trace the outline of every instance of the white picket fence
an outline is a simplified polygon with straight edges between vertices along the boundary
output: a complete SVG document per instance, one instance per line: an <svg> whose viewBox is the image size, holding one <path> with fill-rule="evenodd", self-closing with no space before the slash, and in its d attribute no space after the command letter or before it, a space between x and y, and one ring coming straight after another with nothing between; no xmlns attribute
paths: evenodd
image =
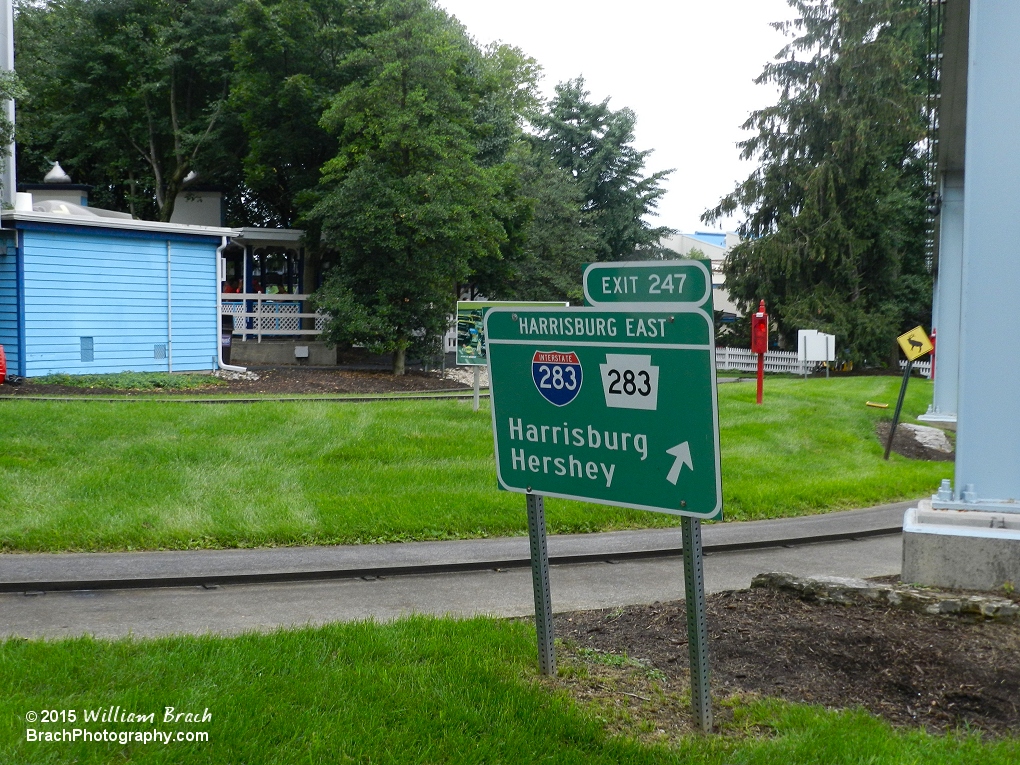
<svg viewBox="0 0 1020 765"><path fill-rule="evenodd" d="M756 372L758 356L748 349L716 347L716 368L721 371L741 371ZM765 354L764 363L764 371L772 373L782 373L805 374L805 363L799 359L797 352L777 351L770 351ZM930 377L931 364L930 359L914 363L914 367L923 377ZM822 366L817 362L807 362L807 372L812 372ZM907 361L900 361L900 370L905 368Z"/></svg>
<svg viewBox="0 0 1020 765"><path fill-rule="evenodd" d="M930 379L931 377L931 361L930 358L923 361L914 361L913 369L919 372L921 376ZM904 360L900 360L899 367L901 371L905 369L907 362Z"/></svg>
<svg viewBox="0 0 1020 765"><path fill-rule="evenodd" d="M758 355L747 349L722 347L716 347L716 366L719 371L757 371ZM770 351L765 354L764 363L764 371L774 373L787 373L804 374L804 363L800 361L796 352ZM818 365L811 361L808 366L808 371L812 370Z"/></svg>

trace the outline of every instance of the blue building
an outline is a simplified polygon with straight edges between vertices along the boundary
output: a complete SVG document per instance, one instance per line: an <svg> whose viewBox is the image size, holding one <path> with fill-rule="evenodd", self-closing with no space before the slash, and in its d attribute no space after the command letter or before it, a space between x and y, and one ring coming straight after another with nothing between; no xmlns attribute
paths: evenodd
<svg viewBox="0 0 1020 765"><path fill-rule="evenodd" d="M29 377L58 373L105 373L127 371L206 371L218 368L220 295L220 253L239 232L226 228L141 221L116 213L52 201L31 211L4 211L0 217L0 343L5 349L10 372Z"/></svg>

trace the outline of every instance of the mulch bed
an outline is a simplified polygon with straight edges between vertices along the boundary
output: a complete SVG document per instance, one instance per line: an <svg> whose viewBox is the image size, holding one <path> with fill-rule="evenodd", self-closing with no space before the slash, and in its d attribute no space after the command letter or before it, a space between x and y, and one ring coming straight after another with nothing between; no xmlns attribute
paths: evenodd
<svg viewBox="0 0 1020 765"><path fill-rule="evenodd" d="M708 598L707 616L709 625L713 695L749 693L840 708L862 707L894 724L941 732L965 726L997 735L1014 734L1020 725L1020 625L968 620L956 617L930 616L874 606L845 606L801 601L798 597L763 589L716 594ZM556 617L556 634L572 646L634 657L665 676L667 686L686 683L688 668L685 609L682 601L619 609L561 614Z"/></svg>
<svg viewBox="0 0 1020 765"><path fill-rule="evenodd" d="M298 367L276 367L278 368L253 370L259 375L259 380L235 380L205 388L179 391L147 391L129 392L122 390L39 384L27 381L18 386L4 385L0 388L0 395L28 396L53 395L87 396L150 395L181 396L267 394L291 395L296 394L373 394L397 392L416 392L466 389L463 384L453 380L443 379L438 372L409 371L404 376L396 377L386 370L310 369Z"/></svg>

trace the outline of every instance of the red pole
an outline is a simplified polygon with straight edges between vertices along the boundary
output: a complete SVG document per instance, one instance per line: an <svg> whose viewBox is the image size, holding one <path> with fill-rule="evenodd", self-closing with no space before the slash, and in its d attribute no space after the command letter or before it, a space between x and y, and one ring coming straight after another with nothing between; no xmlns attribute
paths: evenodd
<svg viewBox="0 0 1020 765"><path fill-rule="evenodd" d="M762 404L763 400L763 382L764 360L764 353L758 353L757 376L757 395L756 404Z"/></svg>
<svg viewBox="0 0 1020 765"><path fill-rule="evenodd" d="M758 355L757 376L757 404L762 404L763 398L763 388L764 356L768 349L768 318L764 300L761 300L757 311L751 318L751 350Z"/></svg>

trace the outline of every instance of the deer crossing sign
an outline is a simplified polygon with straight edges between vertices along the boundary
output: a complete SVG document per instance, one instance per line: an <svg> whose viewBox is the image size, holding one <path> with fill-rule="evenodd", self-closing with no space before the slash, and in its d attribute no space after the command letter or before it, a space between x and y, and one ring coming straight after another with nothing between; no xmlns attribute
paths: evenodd
<svg viewBox="0 0 1020 765"><path fill-rule="evenodd" d="M897 342L909 361L914 361L923 356L929 353L933 350L933 346L927 334L921 326L918 326L897 338Z"/></svg>

